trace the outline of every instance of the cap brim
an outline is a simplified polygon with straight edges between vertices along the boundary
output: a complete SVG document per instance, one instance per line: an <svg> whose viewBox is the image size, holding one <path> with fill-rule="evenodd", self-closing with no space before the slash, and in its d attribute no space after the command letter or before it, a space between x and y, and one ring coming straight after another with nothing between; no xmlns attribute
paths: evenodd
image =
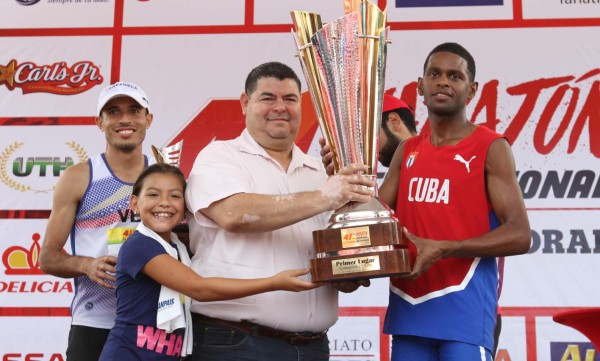
<svg viewBox="0 0 600 361"><path fill-rule="evenodd" d="M102 103L98 105L97 114L100 115L103 109L111 100L119 98L128 97L134 100L142 107L149 110L149 106L147 102L141 97L137 95L127 94L119 93L121 94L116 94L107 99Z"/></svg>

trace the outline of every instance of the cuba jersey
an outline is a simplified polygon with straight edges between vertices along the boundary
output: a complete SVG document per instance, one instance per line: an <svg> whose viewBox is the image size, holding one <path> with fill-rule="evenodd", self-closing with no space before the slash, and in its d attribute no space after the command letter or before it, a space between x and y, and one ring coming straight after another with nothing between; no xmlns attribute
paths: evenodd
<svg viewBox="0 0 600 361"><path fill-rule="evenodd" d="M502 136L484 127L478 126L473 133L455 145L438 147L431 144L429 131L406 140L400 173L396 214L401 225L417 236L434 240L462 240L483 235L491 231L497 224L492 224L492 209L487 197L485 174L486 156L491 143ZM436 261L433 266L415 280L392 279L390 287L390 299L383 332L394 335L408 335L464 342L493 349L493 331L497 315L498 273L496 258L449 258ZM414 245L409 242L412 257L417 253Z"/></svg>
<svg viewBox="0 0 600 361"><path fill-rule="evenodd" d="M117 256L119 247L135 229L140 220L129 208L129 202L133 187L132 183L123 182L114 175L105 158L104 154L100 154L88 160L90 172L90 180L87 188L78 206L74 224L70 236L71 254L79 256L87 256L95 258L107 255ZM71 306L72 324L98 328L109 329L113 326L116 314L116 299L115 290L106 288L93 281L86 276L79 276L74 279L75 287L75 295ZM149 161L145 156L145 167Z"/></svg>

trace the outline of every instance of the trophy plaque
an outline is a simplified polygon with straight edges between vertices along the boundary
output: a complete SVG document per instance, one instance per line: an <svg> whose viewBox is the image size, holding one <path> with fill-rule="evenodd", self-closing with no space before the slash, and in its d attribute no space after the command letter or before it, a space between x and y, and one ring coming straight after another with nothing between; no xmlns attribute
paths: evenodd
<svg viewBox="0 0 600 361"><path fill-rule="evenodd" d="M296 10L291 13L295 30L294 36L301 64L322 133L334 154L333 164L335 172L352 163L363 163L370 167L367 176L376 177L378 157L378 131L381 124L388 28L385 15L378 7L368 0L344 0L345 15L325 25L321 21L320 15ZM313 231L313 235L316 257L311 260L311 273L313 282L331 282L390 276L410 272L411 268L407 242L402 237L397 220L390 209L378 199L376 185L375 196L367 203L352 202L334 212L326 229Z"/></svg>

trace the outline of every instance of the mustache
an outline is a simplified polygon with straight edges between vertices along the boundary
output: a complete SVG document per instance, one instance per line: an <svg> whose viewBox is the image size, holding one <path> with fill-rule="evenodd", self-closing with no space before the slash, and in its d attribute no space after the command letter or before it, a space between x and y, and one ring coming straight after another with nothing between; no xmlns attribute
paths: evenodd
<svg viewBox="0 0 600 361"><path fill-rule="evenodd" d="M285 113L280 113L282 114L271 114L267 115L266 119L269 121L270 120L284 120L289 121L291 120L291 116L289 114Z"/></svg>

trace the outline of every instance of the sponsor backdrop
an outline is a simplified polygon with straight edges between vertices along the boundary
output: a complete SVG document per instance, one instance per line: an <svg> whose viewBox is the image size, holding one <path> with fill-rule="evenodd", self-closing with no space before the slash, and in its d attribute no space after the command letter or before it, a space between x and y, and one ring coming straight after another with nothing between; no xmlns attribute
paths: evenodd
<svg viewBox="0 0 600 361"><path fill-rule="evenodd" d="M94 123L97 96L103 87L119 79L137 83L147 91L155 120L148 132L144 151L150 154L150 145L165 146L185 138L182 168L187 174L198 151L213 139L229 139L238 135L244 125L238 101L247 71L263 61L276 60L289 64L301 75L290 31L289 10L305 10L320 13L327 22L343 14L342 0L231 0L209 1L157 0L1 0L0 9L0 282L0 360L64 360L73 285L70 281L42 274L37 261L56 181L67 167L103 150L105 140ZM511 141L516 158L517 176L524 195L532 227L532 246L529 254L507 259L501 303L504 319L497 360L599 360L599 356L584 335L552 321L552 314L573 308L599 306L600 197L600 3L596 0L380 0L378 6L386 8L391 28L386 89L415 106L419 129L426 122L426 110L416 95L416 83L428 51L441 42L456 41L467 47L477 60L480 92L467 109L472 121L502 132ZM387 300L387 280L378 279L367 289L341 297L340 322L330 331L332 360L389 360L389 337L380 333ZM304 118L297 144L306 151L317 156L317 125L308 94L303 97Z"/></svg>

